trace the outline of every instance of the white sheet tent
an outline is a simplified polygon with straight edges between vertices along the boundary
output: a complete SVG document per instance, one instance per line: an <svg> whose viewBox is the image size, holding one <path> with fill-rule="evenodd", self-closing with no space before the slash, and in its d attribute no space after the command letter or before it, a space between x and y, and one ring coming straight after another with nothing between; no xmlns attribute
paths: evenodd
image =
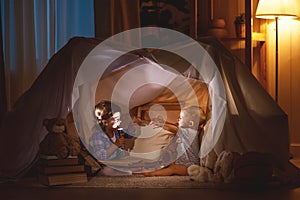
<svg viewBox="0 0 300 200"><path fill-rule="evenodd" d="M30 89L21 96L11 111L7 113L1 126L0 131L0 175L1 179L12 179L20 177L32 166L36 159L40 143L47 133L46 129L42 126L42 122L45 118L62 117L66 117L68 113L72 108L72 97L74 101L73 87L76 88L77 76L86 57L102 40L88 38L76 37L70 40L63 48L52 57L48 64L36 80ZM255 151L262 152L271 153L275 166L284 171L290 169L289 156L289 144L288 117L273 100L244 65L227 51L217 39L213 38L200 38L199 42L207 51L211 56L217 66L226 94L224 106L227 111L223 113L225 122L220 127L220 137L213 139L214 143L211 150L217 153L217 154L224 150L239 152ZM125 61L119 59L102 72L106 76L118 68L142 58L141 56L133 55L127 55ZM168 63L173 62L172 58L160 56L154 52L151 56L163 63ZM138 99L132 107L140 104L145 103L146 99ZM204 143L213 140L205 139L201 142L203 146L212 146ZM157 95L157 90L153 89L152 93ZM222 116L213 116L217 119L222 119ZM94 104L93 102L85 104L88 106ZM84 118L89 118L90 116L81 115ZM202 154L204 156L209 152L206 152ZM92 86L96 89L95 85Z"/></svg>

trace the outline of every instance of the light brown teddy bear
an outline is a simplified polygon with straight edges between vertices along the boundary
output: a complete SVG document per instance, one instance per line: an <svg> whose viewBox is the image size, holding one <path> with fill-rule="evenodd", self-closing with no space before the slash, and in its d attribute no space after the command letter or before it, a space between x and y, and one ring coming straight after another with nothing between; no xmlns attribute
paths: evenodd
<svg viewBox="0 0 300 200"><path fill-rule="evenodd" d="M66 158L71 155L72 156L77 156L79 153L81 148L80 143L78 136L76 137L73 135L68 134L66 127L66 120L61 118L54 118L50 119L44 119L43 124L46 128L48 132L46 136L40 144L40 154L48 155L52 155L56 156L60 159L62 159Z"/></svg>

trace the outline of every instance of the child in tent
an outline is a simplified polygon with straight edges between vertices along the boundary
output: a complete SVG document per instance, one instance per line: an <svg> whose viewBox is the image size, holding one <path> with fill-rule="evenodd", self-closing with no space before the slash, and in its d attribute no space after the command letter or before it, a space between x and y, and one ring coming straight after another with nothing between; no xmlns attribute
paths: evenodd
<svg viewBox="0 0 300 200"><path fill-rule="evenodd" d="M145 176L157 176L184 175L188 175L187 170L188 167L193 164L199 164L200 161L199 156L199 144L200 142L198 129L199 125L203 125L206 119L204 111L200 107L196 106L189 106L182 109L180 113L180 117L178 119L178 131L176 135L170 144L163 150L161 155L162 159L161 164L168 164L165 168L159 169L155 171L144 173Z"/></svg>
<svg viewBox="0 0 300 200"><path fill-rule="evenodd" d="M120 130L121 119L121 111L120 107L108 101L102 101L95 106L95 115L97 119L99 126L96 126L96 129L90 138L89 141L90 148L89 149L97 160L109 160L119 158L127 152L123 150L125 144L124 140L124 136L129 137L131 136ZM124 175L125 172L121 172L105 166L100 172L104 175Z"/></svg>

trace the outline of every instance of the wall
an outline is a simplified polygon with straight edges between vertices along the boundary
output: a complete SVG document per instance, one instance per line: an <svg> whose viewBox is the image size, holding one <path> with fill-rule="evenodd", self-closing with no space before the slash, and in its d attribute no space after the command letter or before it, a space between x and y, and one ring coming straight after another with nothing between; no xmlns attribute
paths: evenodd
<svg viewBox="0 0 300 200"><path fill-rule="evenodd" d="M225 28L226 28L228 34L223 38L221 38L221 40L226 47L236 56L243 62L245 62L245 44L246 44L244 39L237 39L235 31L235 27L234 23L236 16L238 16L245 12L245 1L243 0L210 0L209 3L212 3L212 8L211 12L210 19L220 19L218 18L224 19L226 24Z"/></svg>
<svg viewBox="0 0 300 200"><path fill-rule="evenodd" d="M243 0L213 0L213 18L218 19L218 18L222 18L225 19L226 24L226 28L228 32L228 37L230 38L234 38L236 37L235 32L234 21L236 16L238 16L242 13L245 13L245 1Z"/></svg>
<svg viewBox="0 0 300 200"><path fill-rule="evenodd" d="M300 146L300 102L300 77L300 19L295 20L279 20L279 90L278 103L289 116L290 140L292 146ZM275 24L274 20L257 20L255 17L256 7L259 0L253 0L252 3L253 9L252 14L253 20L256 20L252 29L257 32L259 31L265 33L266 39L265 46L266 44L266 64L263 68L259 64L259 52L262 50L254 46L253 51L254 57L252 71L257 77L259 72L263 71L263 77L259 77L264 80L263 86L275 100ZM229 37L235 37L233 21L235 16L243 12L244 12L245 0L213 0L213 18L225 18L227 25L227 29L229 33ZM243 43L238 43L242 44L235 49L243 49ZM300 0L297 0L298 4L300 5ZM297 7L300 9L300 6L295 5ZM245 53L242 50L241 54ZM299 11L299 17L300 15L300 10Z"/></svg>
<svg viewBox="0 0 300 200"><path fill-rule="evenodd" d="M279 20L278 26L279 32L279 49L278 53L279 65L278 75L279 80L278 91L278 103L289 116L290 136L291 146L300 146L300 84L300 19L295 20ZM267 77L268 81L267 85L267 89L272 96L275 96L275 37L275 24L274 20L267 20L266 38L267 48ZM300 3L300 0L297 1ZM300 11L299 14L300 17Z"/></svg>

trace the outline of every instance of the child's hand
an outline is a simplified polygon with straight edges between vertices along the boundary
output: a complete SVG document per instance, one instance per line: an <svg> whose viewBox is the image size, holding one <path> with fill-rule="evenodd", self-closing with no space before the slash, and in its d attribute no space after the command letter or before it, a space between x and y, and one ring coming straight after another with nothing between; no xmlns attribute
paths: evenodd
<svg viewBox="0 0 300 200"><path fill-rule="evenodd" d="M119 147L123 147L124 145L124 137L119 137L121 138L116 139L115 145Z"/></svg>
<svg viewBox="0 0 300 200"><path fill-rule="evenodd" d="M124 141L124 149L123 150L129 151L133 149L135 141L135 138L131 137L133 138L125 138Z"/></svg>
<svg viewBox="0 0 300 200"><path fill-rule="evenodd" d="M153 125L158 128L161 127L163 127L165 123L165 121L162 116L158 115L156 116L158 117L153 118L151 122L150 121L150 125Z"/></svg>

